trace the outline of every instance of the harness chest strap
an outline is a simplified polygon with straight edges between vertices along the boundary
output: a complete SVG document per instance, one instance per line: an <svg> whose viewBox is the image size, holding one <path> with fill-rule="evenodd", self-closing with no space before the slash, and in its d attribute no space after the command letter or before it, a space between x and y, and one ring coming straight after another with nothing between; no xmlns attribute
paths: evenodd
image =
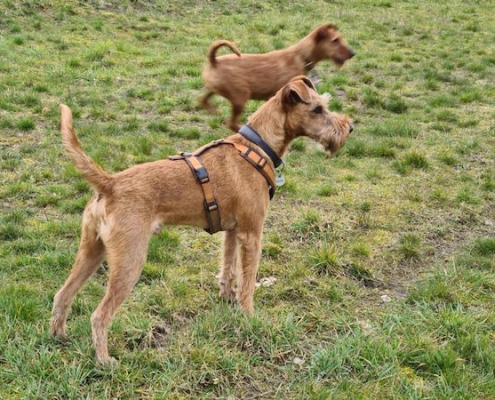
<svg viewBox="0 0 495 400"><path fill-rule="evenodd" d="M209 233L212 234L221 230L221 221L219 209L216 199L214 195L211 183L206 169L199 158L193 154L184 154L179 157L184 159L196 177L202 189L204 198L204 208L208 224L208 228L204 229Z"/></svg>
<svg viewBox="0 0 495 400"><path fill-rule="evenodd" d="M251 164L258 172L264 176L268 184L270 197L271 200L275 191L275 175L272 168L265 158L260 155L255 151L244 145L227 140L219 140L208 144L197 150L193 153L181 153L180 155L168 157L172 160L184 160L190 168L200 184L204 195L204 205L208 226L205 231L211 234L215 233L221 230L221 219L218 204L214 195L210 180L206 169L198 156L210 148L225 144L234 146L241 156Z"/></svg>

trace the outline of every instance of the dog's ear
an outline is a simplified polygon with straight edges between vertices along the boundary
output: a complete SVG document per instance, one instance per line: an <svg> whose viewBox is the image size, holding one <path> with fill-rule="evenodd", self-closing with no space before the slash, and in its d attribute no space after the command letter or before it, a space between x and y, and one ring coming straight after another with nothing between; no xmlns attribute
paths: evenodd
<svg viewBox="0 0 495 400"><path fill-rule="evenodd" d="M304 84L315 91L316 91L316 89L312 80L305 75L299 75L293 78L292 78L290 82L303 81Z"/></svg>
<svg viewBox="0 0 495 400"><path fill-rule="evenodd" d="M301 79L308 87L316 92L316 89L312 80L306 76L302 76Z"/></svg>
<svg viewBox="0 0 495 400"><path fill-rule="evenodd" d="M310 89L315 90L315 89L310 79L304 76L303 77L299 77L292 80L283 88L282 97L283 104L286 106L291 106L295 105L299 103L309 104L311 95L309 91Z"/></svg>
<svg viewBox="0 0 495 400"><path fill-rule="evenodd" d="M317 43L325 39L330 35L330 31L337 31L338 29L336 25L330 23L323 26L319 28L318 29L316 33L315 38L316 43Z"/></svg>

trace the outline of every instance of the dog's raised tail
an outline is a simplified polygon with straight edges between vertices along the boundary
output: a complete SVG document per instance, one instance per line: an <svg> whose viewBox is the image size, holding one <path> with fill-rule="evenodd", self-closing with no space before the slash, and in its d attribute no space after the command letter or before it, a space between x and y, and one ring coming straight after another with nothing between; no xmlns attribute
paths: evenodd
<svg viewBox="0 0 495 400"><path fill-rule="evenodd" d="M216 53L219 48L223 46L229 47L237 56L241 57L241 54L235 44L227 40L218 40L210 45L208 52L208 58L210 62L210 63L213 67L217 62L216 57Z"/></svg>
<svg viewBox="0 0 495 400"><path fill-rule="evenodd" d="M100 193L107 193L111 191L112 183L112 176L106 172L99 166L84 152L73 127L72 122L72 112L70 108L64 104L60 104L61 116L61 127L62 141L65 148L76 167L93 187Z"/></svg>

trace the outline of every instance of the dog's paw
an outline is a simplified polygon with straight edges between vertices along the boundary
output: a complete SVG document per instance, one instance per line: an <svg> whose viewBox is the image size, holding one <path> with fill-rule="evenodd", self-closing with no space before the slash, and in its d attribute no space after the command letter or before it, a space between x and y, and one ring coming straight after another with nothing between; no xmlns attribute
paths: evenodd
<svg viewBox="0 0 495 400"><path fill-rule="evenodd" d="M220 297L224 300L230 303L235 303L236 301L236 293L234 289L226 290L223 288L221 288L219 294Z"/></svg>
<svg viewBox="0 0 495 400"><path fill-rule="evenodd" d="M66 333L65 326L62 325L53 321L51 323L50 330L53 336L59 340L65 342L69 340L69 338L67 334Z"/></svg>
<svg viewBox="0 0 495 400"><path fill-rule="evenodd" d="M114 368L118 366L119 365L119 361L116 358L108 356L96 356L96 363L101 366L103 367Z"/></svg>

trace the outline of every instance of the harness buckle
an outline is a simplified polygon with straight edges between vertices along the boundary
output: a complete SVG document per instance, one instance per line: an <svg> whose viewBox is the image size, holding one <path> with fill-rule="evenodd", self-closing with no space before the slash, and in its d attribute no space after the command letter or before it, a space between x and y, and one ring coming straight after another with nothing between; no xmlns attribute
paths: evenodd
<svg viewBox="0 0 495 400"><path fill-rule="evenodd" d="M218 209L218 205L215 199L211 202L205 202L205 208L210 212L214 211Z"/></svg>
<svg viewBox="0 0 495 400"><path fill-rule="evenodd" d="M209 177L205 167L204 166L200 166L202 167L195 169L197 177L197 178L200 182L202 184L209 182Z"/></svg>

